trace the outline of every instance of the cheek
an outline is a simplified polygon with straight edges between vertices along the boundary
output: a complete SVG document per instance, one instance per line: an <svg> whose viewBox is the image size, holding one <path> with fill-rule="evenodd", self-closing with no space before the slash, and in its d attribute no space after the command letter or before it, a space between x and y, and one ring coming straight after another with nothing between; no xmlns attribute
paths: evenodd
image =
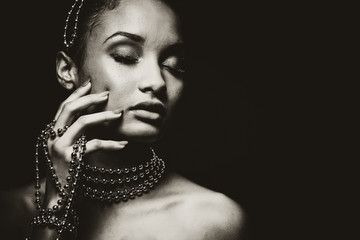
<svg viewBox="0 0 360 240"><path fill-rule="evenodd" d="M130 80L134 78L130 72L120 68L108 59L97 58L99 59L93 61L88 64L93 67L88 69L88 74L91 78L92 84L92 88L91 92L96 93L105 91L109 91L109 98L105 110L123 109L131 104L131 100L133 95L136 90L136 81Z"/></svg>
<svg viewBox="0 0 360 240"><path fill-rule="evenodd" d="M168 84L167 86L168 98L169 102L169 107L173 107L178 102L182 95L184 87L184 85L183 81L175 81L171 83L173 84Z"/></svg>
<svg viewBox="0 0 360 240"><path fill-rule="evenodd" d="M92 84L92 92L110 91L114 87L120 82L124 82L124 78L125 79L129 78L129 71L126 71L126 68L123 68L117 63L107 54L100 51L94 51L88 51L86 59L84 65L84 69L87 76L91 78Z"/></svg>
<svg viewBox="0 0 360 240"><path fill-rule="evenodd" d="M133 81L121 81L119 78L119 81L114 83L113 81L108 87L110 92L107 106L107 110L121 109L125 109L134 104L134 95L136 91L136 83Z"/></svg>

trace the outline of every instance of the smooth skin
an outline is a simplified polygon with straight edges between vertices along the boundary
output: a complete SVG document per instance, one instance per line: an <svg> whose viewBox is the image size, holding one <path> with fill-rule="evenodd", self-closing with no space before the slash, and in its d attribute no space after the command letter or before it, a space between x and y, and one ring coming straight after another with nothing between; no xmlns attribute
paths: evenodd
<svg viewBox="0 0 360 240"><path fill-rule="evenodd" d="M160 138L182 94L184 83L181 73L181 55L177 49L183 44L176 16L168 6L156 0L123 0L119 6L113 10L107 10L101 15L99 23L93 30L86 43L86 56L82 66L77 66L70 57L60 51L57 57L57 74L60 84L68 89L77 88L61 105L55 117L57 121L55 129L68 125L70 126L63 136L49 141L49 152L60 181L64 183L69 165L72 146L78 137L96 127L103 129L111 138L91 138L86 147L86 155L89 162L95 165L106 167L122 167L133 163L134 159L124 158L122 154L127 145L152 143ZM104 205L97 202L83 199L79 208L80 222L78 240L171 240L236 240L243 239L245 217L243 211L237 203L224 195L202 187L173 172L168 172L155 188L141 197L117 204ZM4 203L14 215L21 209L24 220L29 220L35 213L33 199L33 186L7 193ZM143 101L160 102L166 110L166 116L159 116L153 113L144 111L131 111L131 107ZM44 198L44 207L48 208L54 205L58 198L50 179L42 191ZM53 230L41 229L34 232L33 239L43 240L55 238L56 234ZM15 221L8 221L8 225L27 229L23 222ZM142 40L120 34L113 33L124 32L139 36Z"/></svg>

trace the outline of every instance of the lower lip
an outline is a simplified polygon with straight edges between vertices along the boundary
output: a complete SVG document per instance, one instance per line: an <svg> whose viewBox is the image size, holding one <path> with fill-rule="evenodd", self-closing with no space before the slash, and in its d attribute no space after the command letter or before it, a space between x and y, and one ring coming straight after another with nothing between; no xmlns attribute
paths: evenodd
<svg viewBox="0 0 360 240"><path fill-rule="evenodd" d="M135 116L141 118L141 119L145 119L150 120L157 121L162 119L162 116L158 113L145 110L141 109L134 109L130 111L133 112Z"/></svg>

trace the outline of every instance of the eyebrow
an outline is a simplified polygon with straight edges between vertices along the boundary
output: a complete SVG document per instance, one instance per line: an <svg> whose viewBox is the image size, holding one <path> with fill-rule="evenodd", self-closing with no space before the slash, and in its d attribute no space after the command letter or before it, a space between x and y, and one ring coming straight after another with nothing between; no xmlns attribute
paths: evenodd
<svg viewBox="0 0 360 240"><path fill-rule="evenodd" d="M145 41L146 40L142 37L138 35L126 32L121 31L117 31L119 32L116 32L104 40L103 44L109 40L110 39L117 36L121 36L126 37L132 40L141 44L143 44Z"/></svg>

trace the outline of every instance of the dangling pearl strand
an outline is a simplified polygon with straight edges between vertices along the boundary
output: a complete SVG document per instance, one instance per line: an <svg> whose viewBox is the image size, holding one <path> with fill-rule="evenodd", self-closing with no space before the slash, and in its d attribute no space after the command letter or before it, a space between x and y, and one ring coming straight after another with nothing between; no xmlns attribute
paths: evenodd
<svg viewBox="0 0 360 240"><path fill-rule="evenodd" d="M55 124L55 120L46 126L46 128L41 133L37 140L35 151L35 175L36 179L35 188L35 199L36 207L39 212L39 215L33 218L30 224L32 228L39 226L48 226L56 229L58 236L54 240L59 240L64 232L72 233L76 239L77 227L79 223L79 219L76 212L72 207L74 203L76 189L77 189L81 171L84 164L83 159L86 148L86 139L84 135L79 138L73 146L73 151L71 155L70 167L68 171L70 175L66 178L67 184L66 183L62 189L58 181L57 177L47 150L47 142L54 132L53 128ZM39 148L42 146L46 163L47 163L49 172L52 177L60 197L55 205L47 210L41 207L40 191L41 187L40 183L39 156ZM30 240L32 237L26 237L25 240Z"/></svg>

